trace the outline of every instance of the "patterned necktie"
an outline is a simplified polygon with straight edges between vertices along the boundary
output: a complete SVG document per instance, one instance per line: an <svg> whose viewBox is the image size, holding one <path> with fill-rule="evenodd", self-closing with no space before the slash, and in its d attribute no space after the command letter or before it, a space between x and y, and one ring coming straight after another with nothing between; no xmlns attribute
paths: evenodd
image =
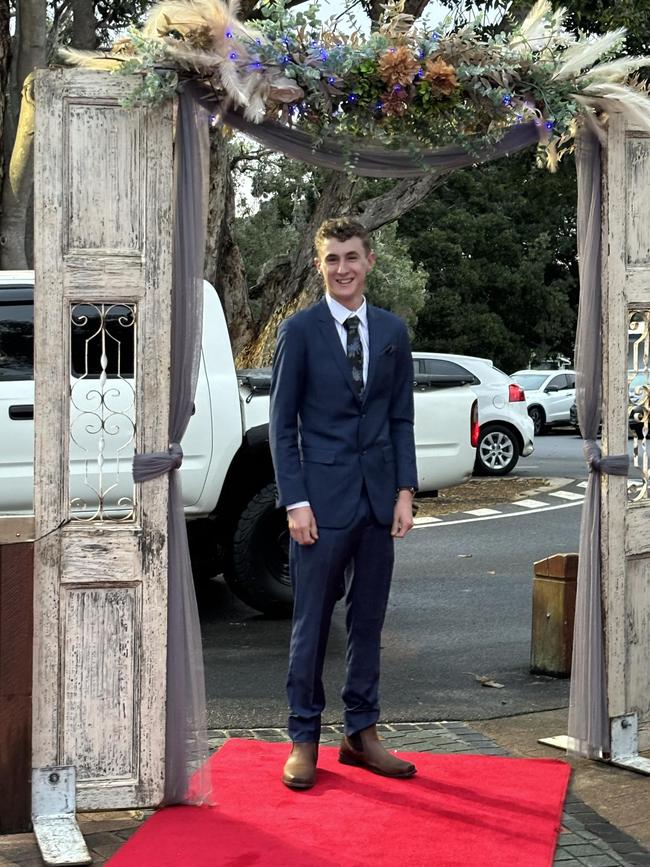
<svg viewBox="0 0 650 867"><path fill-rule="evenodd" d="M352 315L345 320L343 324L347 332L347 355L351 368L353 382L358 396L361 397L364 388L363 375L363 348L359 331L360 321L356 315Z"/></svg>

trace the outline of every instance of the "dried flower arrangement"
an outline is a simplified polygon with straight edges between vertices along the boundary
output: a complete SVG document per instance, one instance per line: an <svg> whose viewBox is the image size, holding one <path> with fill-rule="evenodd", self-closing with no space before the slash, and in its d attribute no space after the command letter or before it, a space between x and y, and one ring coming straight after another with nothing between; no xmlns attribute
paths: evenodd
<svg viewBox="0 0 650 867"><path fill-rule="evenodd" d="M650 65L650 57L612 57L623 49L625 34L623 28L598 37L576 36L563 27L564 10L553 11L548 0L539 0L517 30L488 37L474 24L451 34L432 32L403 13L403 1L390 0L380 27L365 40L359 31L338 32L338 20L319 21L315 3L304 13L285 9L284 0L261 0L262 20L253 28L237 20L235 5L216 0L174 0L156 5L141 30L133 29L107 53L61 52L67 62L143 75L133 100L154 104L172 95L181 76L199 79L216 92L225 107L236 109L254 123L269 119L312 132L318 141L333 136L348 141L369 140L389 148L429 148L457 143L471 150L499 139L507 127L533 120L540 128L540 156L552 171L563 154L571 149L579 116L616 110L626 112L636 124L650 130L650 95L646 83L633 76L640 67Z"/></svg>

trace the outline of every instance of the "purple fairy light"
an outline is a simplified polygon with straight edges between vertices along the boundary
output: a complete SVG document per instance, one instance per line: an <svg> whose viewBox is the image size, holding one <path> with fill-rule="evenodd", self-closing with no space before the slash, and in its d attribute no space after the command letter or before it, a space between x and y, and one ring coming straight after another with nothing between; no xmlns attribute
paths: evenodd
<svg viewBox="0 0 650 867"><path fill-rule="evenodd" d="M546 128L549 130L553 129L554 125L554 122L552 121L547 121L546 124Z"/></svg>
<svg viewBox="0 0 650 867"><path fill-rule="evenodd" d="M331 76L329 76L327 80L330 85L334 85L336 81L335 77Z"/></svg>
<svg viewBox="0 0 650 867"><path fill-rule="evenodd" d="M228 28L225 32L225 38L230 39L234 38L233 37L233 31L229 29Z"/></svg>
<svg viewBox="0 0 650 867"><path fill-rule="evenodd" d="M502 101L505 107L506 106L510 106L512 102L512 98L509 94L505 94L507 95L504 95Z"/></svg>
<svg viewBox="0 0 650 867"><path fill-rule="evenodd" d="M328 57L328 53L325 49L321 49L320 52L320 56L322 61L327 61Z"/></svg>
<svg viewBox="0 0 650 867"><path fill-rule="evenodd" d="M229 58L233 61L237 60L238 59L238 55L237 52L234 51L229 54Z"/></svg>
<svg viewBox="0 0 650 867"><path fill-rule="evenodd" d="M356 102L358 99L358 95L355 93L350 93L348 96L348 101L351 102Z"/></svg>

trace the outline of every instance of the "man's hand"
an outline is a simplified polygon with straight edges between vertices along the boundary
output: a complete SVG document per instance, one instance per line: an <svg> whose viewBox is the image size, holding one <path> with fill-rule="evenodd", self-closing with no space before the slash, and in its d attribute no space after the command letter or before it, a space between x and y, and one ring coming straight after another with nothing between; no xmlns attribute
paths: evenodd
<svg viewBox="0 0 650 867"><path fill-rule="evenodd" d="M291 509L287 513L288 526L291 538L301 545L312 545L318 538L318 533L316 521L312 510L310 506L303 506Z"/></svg>
<svg viewBox="0 0 650 867"><path fill-rule="evenodd" d="M398 493L398 498L395 504L394 511L393 522L391 530L391 535L395 538L403 538L412 528L414 524L412 503L413 497L412 493L407 490L403 490Z"/></svg>

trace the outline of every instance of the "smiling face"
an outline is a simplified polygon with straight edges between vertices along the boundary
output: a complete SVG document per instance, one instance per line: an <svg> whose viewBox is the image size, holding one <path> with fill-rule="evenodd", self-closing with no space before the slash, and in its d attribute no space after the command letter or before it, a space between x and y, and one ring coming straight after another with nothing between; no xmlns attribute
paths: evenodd
<svg viewBox="0 0 650 867"><path fill-rule="evenodd" d="M323 276L327 293L342 305L351 310L356 310L362 304L366 278L375 261L374 252L367 250L361 238L355 236L346 240L339 240L335 238L325 238L320 244L315 264Z"/></svg>

